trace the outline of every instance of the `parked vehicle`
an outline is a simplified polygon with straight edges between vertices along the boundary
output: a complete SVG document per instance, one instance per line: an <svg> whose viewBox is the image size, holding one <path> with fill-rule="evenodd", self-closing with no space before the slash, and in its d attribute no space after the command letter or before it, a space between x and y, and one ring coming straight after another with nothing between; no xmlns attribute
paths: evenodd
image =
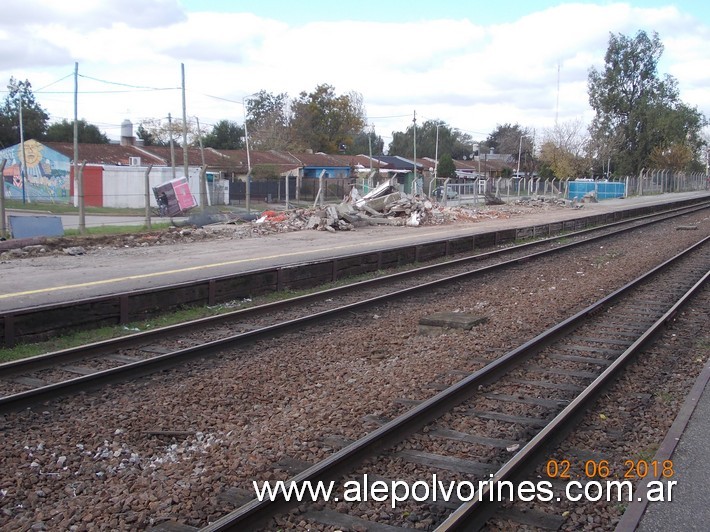
<svg viewBox="0 0 710 532"><path fill-rule="evenodd" d="M455 199L459 196L458 192L448 185L446 188L446 199ZM434 196L438 199L442 199L444 192L444 187L439 185L434 191Z"/></svg>

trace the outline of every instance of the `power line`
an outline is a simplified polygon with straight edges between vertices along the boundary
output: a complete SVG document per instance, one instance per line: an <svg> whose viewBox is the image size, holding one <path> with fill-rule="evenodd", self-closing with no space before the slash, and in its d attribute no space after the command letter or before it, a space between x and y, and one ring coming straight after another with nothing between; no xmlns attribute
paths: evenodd
<svg viewBox="0 0 710 532"><path fill-rule="evenodd" d="M180 89L180 87L162 87L164 88L156 87L144 86L128 84L127 83L115 82L110 81L83 75L79 74L79 77L107 84L121 86L135 89L150 90L160 91L165 90L171 90Z"/></svg>
<svg viewBox="0 0 710 532"><path fill-rule="evenodd" d="M62 81L73 76L73 73L70 73L65 76L51 83L33 91L34 92L40 92L48 87L49 87Z"/></svg>
<svg viewBox="0 0 710 532"><path fill-rule="evenodd" d="M407 115L402 115L384 116L368 117L368 120L375 119L381 119L400 118L407 118L411 116L411 114L405 114Z"/></svg>

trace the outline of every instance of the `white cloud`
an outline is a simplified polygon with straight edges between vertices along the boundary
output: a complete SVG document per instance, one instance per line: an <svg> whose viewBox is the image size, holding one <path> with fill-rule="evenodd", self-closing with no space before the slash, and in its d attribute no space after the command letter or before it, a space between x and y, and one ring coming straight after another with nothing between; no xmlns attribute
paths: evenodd
<svg viewBox="0 0 710 532"><path fill-rule="evenodd" d="M172 24L184 20L186 16L177 0L124 0L117 2L110 0L79 0L59 2L55 0L4 0L0 27L5 26L17 30L23 28L39 28L48 24L56 24L80 31L123 24L129 27L148 29Z"/></svg>
<svg viewBox="0 0 710 532"><path fill-rule="evenodd" d="M94 78L148 87L179 87L181 63L185 63L188 113L207 125L222 119L242 121L241 97L262 90L294 96L327 82L339 93L355 91L363 95L365 107L377 132L384 137L410 126L415 109L419 120L440 119L461 130L488 134L497 124L514 123L539 130L552 125L554 120L591 119L585 86L590 67L601 68L610 32L633 36L640 29L658 32L666 47L660 70L677 78L683 100L710 116L710 28L676 8L640 8L627 3L567 4L532 13L503 25L480 26L467 18L410 22L313 22L297 26L247 13L184 12L176 0L131 0L118 3L105 1L58 3L49 0L6 3L0 29L0 44L5 52L0 59L0 79L28 79L36 90L71 73L76 60L80 73L79 116L106 128L108 135L117 137L121 120L181 115L181 91L135 91L89 79ZM73 117L73 80L68 79L36 94L37 100L57 119Z"/></svg>

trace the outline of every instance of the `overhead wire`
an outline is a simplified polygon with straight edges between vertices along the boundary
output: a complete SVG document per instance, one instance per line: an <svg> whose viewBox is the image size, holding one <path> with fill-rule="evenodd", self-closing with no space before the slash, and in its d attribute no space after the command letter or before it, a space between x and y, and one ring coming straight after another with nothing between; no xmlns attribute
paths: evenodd
<svg viewBox="0 0 710 532"><path fill-rule="evenodd" d="M115 94L146 91L149 92L181 90L181 87L159 87L126 83L108 80L82 74L76 74L81 78L109 85L113 85L126 88L126 90L82 90L76 91L80 94ZM33 91L44 95L55 94L70 94L75 91L47 91L46 89L75 75L73 72ZM205 97L238 105L243 105L243 101L218 96L199 92L194 92ZM406 114L376 116L368 117L368 121L402 118L408 118L412 115L408 113ZM479 135L487 135L488 133L470 130L455 128L462 132ZM425 116L420 117L425 120L441 120L439 119L432 119ZM380 135L384 139L393 137Z"/></svg>

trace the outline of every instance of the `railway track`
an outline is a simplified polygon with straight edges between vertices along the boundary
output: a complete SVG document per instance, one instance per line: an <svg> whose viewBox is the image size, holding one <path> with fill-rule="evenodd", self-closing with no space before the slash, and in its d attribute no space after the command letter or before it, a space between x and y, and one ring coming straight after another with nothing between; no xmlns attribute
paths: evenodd
<svg viewBox="0 0 710 532"><path fill-rule="evenodd" d="M638 353L651 345L654 339L694 296L705 288L710 274L710 236L607 296L477 370L431 398L418 403L394 420L380 420L381 426L355 442L345 442L326 459L293 475L284 486L315 486L317 482L333 483L338 501L308 503L288 501L282 492L272 498L254 499L203 529L208 532L318 526L389 531L420 525L439 530L479 530L498 509L496 488L514 484L539 463L608 385ZM454 490L454 497L432 496L437 481L445 487L468 482L480 495L467 500ZM378 483L380 500L364 500L360 487ZM393 504L392 493L421 481L420 492L400 492L398 504ZM343 489L354 480L359 489L345 502ZM339 443L331 441L324 444L333 448ZM554 522L558 516L541 516ZM551 496L563 496L555 490Z"/></svg>
<svg viewBox="0 0 710 532"><path fill-rule="evenodd" d="M674 220L708 207L700 205L623 221L599 228L588 229L575 233L443 262L282 301L232 312L222 315L30 358L0 365L0 412L14 410L42 401L161 370L173 365L278 334L306 324L327 319L393 298L402 297L459 280L489 273L555 253L565 252L578 246L631 231L647 225Z"/></svg>
<svg viewBox="0 0 710 532"><path fill-rule="evenodd" d="M598 228L624 220L637 220L651 213L672 213L690 205L707 206L707 197L684 202L677 202L589 216L580 213L578 218L561 221L551 221L538 225L454 236L443 239L407 244L387 249L366 251L312 262L289 264L264 269L200 279L148 289L23 308L21 301L11 297L2 301L10 309L0 313L0 346L12 347L18 343L42 340L70 332L89 328L133 323L158 314L191 306L226 304L246 298L287 290L313 289L324 284L366 274L376 274L385 270L481 251L530 239L563 235L587 228Z"/></svg>

